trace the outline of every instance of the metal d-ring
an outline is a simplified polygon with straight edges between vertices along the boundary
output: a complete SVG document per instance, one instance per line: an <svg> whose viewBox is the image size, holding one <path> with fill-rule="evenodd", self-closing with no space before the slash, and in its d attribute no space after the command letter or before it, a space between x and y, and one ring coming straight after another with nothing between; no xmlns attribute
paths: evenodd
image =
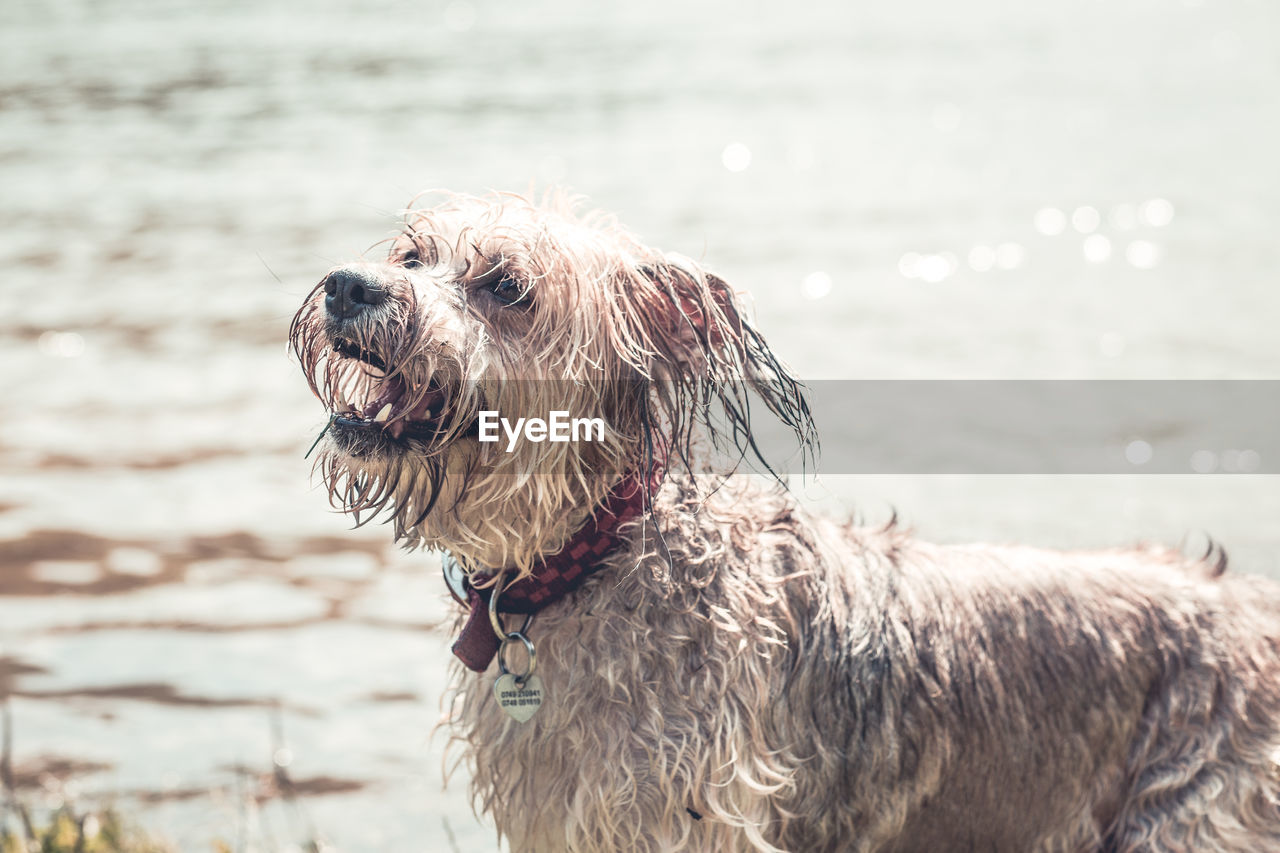
<svg viewBox="0 0 1280 853"><path fill-rule="evenodd" d="M451 595L457 603L465 607L469 607L467 587L467 574L458 561L446 551L441 560L443 576L447 587Z"/></svg>
<svg viewBox="0 0 1280 853"><path fill-rule="evenodd" d="M518 640L524 645L528 658L528 669L522 674L516 676L516 684L521 687L534 672L537 663L536 650L531 640L521 631L515 631L507 633L501 643L497 654L497 658L501 675L506 675L510 673L505 661L505 650L512 641Z"/></svg>
<svg viewBox="0 0 1280 853"><path fill-rule="evenodd" d="M499 640L504 644L509 639L519 636L531 651L533 647L531 643L527 638L527 633L533 621L533 614L528 614L522 626L519 631L507 632L501 616L498 610L498 601L501 593L504 589L505 571L500 572L493 585L489 601L489 618L494 631ZM528 673L522 677L527 677Z"/></svg>

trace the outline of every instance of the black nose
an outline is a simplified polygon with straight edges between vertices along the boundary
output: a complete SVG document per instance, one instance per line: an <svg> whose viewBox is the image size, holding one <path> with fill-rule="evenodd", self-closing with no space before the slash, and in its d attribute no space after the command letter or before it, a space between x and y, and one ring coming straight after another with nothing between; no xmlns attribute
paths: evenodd
<svg viewBox="0 0 1280 853"><path fill-rule="evenodd" d="M324 279L323 286L326 294L325 305L327 311L333 318L346 319L354 317L369 307L379 305L387 298L387 290L373 272L361 269L342 268L331 273Z"/></svg>

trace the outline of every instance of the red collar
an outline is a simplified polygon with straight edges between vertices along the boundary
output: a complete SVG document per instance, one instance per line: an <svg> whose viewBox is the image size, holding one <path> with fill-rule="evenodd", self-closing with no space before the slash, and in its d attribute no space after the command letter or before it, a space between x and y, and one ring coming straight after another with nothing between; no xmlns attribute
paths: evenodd
<svg viewBox="0 0 1280 853"><path fill-rule="evenodd" d="M655 471L646 489L638 473L627 474L611 491L593 515L559 552L541 558L530 576L509 585L501 592L498 608L501 613L532 614L566 596L602 566L604 559L619 543L619 527L644 513L647 494L656 490L660 475ZM485 671L498 651L499 640L489 620L488 609L492 586L476 587L467 581L466 588L469 615L451 651L470 669L477 672ZM490 581L497 573L487 572L476 576L480 582Z"/></svg>

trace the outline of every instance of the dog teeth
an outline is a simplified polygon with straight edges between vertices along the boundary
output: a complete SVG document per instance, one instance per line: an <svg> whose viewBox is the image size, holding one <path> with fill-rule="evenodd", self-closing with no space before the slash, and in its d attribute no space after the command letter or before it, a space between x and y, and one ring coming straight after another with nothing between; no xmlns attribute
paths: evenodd
<svg viewBox="0 0 1280 853"><path fill-rule="evenodd" d="M379 423L386 422L391 412L393 407L391 403L387 403L382 407L374 418L374 422Z"/></svg>

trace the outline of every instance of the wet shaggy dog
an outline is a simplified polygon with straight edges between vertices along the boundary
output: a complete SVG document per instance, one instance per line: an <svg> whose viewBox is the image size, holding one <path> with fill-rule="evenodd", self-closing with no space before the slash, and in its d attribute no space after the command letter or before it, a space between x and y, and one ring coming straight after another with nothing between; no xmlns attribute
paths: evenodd
<svg viewBox="0 0 1280 853"><path fill-rule="evenodd" d="M604 218L576 218L562 200L449 196L437 207L410 211L386 258L329 271L295 317L290 338L313 389L331 412L318 464L335 503L362 521L387 516L401 542L446 552L461 610L449 724L469 768L476 810L490 815L514 851L1280 851L1280 593L1268 581L1223 573L1223 563L1152 547L1073 553L987 545L944 547L920 542L898 527L862 528L811 514L766 478L704 471L708 442L751 450L751 415L781 418L808 445L814 434L802 388L769 349L726 284L688 260L651 250ZM514 444L481 441L481 411L516 420L556 412L603 419L608 428L594 441L551 441L525 429Z"/></svg>

